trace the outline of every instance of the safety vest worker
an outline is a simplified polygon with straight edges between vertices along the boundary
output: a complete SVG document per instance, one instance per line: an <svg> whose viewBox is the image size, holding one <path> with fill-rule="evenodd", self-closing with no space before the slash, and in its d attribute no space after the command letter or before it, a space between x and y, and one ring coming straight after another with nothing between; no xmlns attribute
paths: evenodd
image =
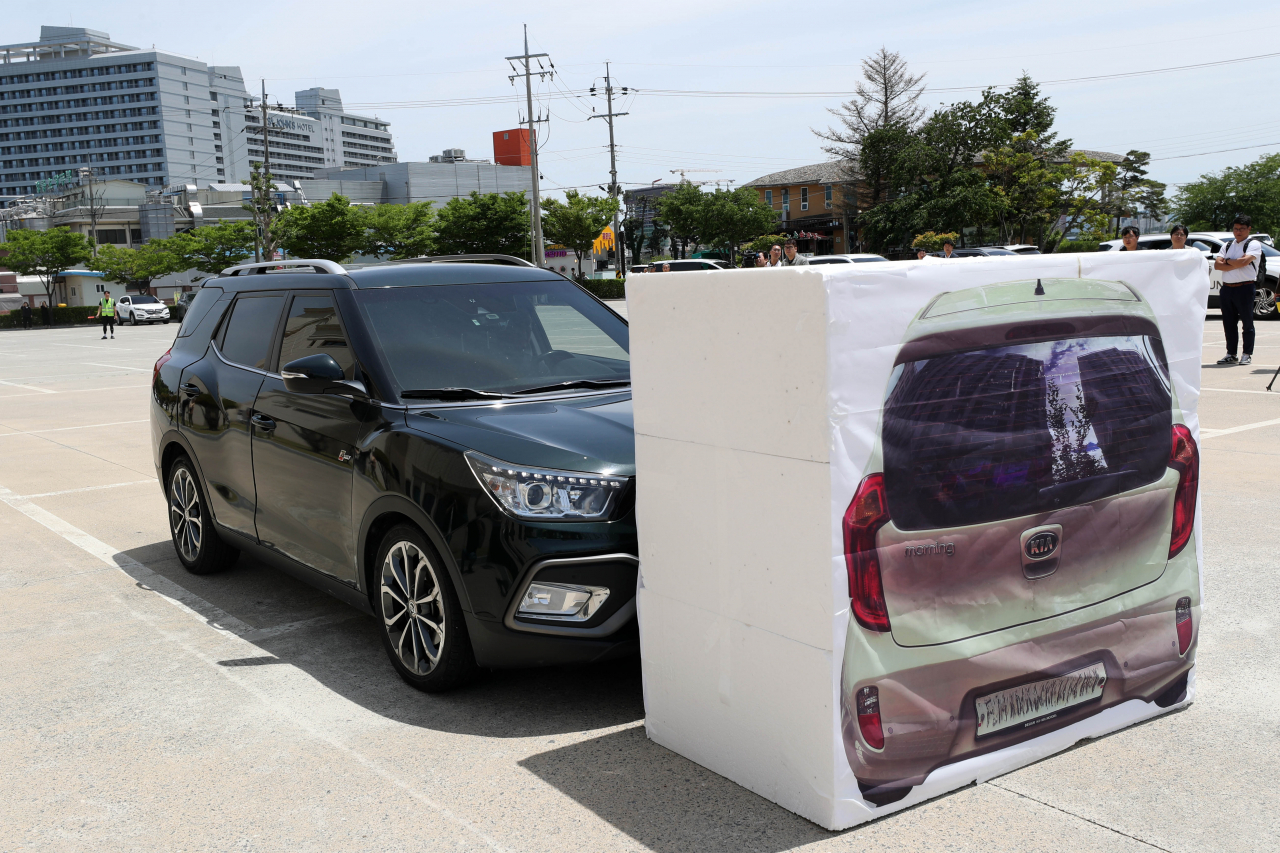
<svg viewBox="0 0 1280 853"><path fill-rule="evenodd" d="M114 339L114 330L116 323L116 304L114 299L110 295L110 291L106 291L103 297L100 301L98 309L98 316L102 323L103 331L103 339L107 339L109 331L112 339Z"/></svg>

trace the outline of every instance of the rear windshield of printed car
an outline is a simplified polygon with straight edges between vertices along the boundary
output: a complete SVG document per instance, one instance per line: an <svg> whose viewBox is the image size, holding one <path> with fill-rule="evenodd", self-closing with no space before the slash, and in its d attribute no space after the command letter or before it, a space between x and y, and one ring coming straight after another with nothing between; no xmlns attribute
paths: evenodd
<svg viewBox="0 0 1280 853"><path fill-rule="evenodd" d="M1049 341L948 354L899 365L892 376L883 415L882 444L889 513L898 529L915 530L956 527L1019 517L1098 500L1151 483L1164 475L1170 450L1172 418L1169 374L1160 340L1142 336L1108 336Z"/></svg>
<svg viewBox="0 0 1280 853"><path fill-rule="evenodd" d="M542 281L376 288L359 291L356 298L401 390L459 388L505 393L578 380L630 380L628 327L617 316L568 281Z"/></svg>

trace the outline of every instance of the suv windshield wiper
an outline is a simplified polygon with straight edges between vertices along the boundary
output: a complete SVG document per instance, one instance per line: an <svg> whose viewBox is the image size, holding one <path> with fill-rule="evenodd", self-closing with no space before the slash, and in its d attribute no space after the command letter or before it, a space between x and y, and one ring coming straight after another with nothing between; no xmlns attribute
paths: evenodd
<svg viewBox="0 0 1280 853"><path fill-rule="evenodd" d="M435 389L418 389L402 391L399 396L404 399L451 400L491 399L506 399L509 395L500 393L459 387L448 387Z"/></svg>
<svg viewBox="0 0 1280 853"><path fill-rule="evenodd" d="M576 388L606 388L621 385L630 385L630 379L617 379L601 380L581 379L562 382L549 385L527 388L512 392L514 394L530 394Z"/></svg>

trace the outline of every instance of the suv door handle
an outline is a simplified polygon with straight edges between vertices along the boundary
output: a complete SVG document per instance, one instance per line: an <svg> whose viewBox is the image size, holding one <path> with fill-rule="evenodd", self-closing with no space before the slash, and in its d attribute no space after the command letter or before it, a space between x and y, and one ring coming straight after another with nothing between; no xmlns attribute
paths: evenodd
<svg viewBox="0 0 1280 853"><path fill-rule="evenodd" d="M276 421L265 415L260 413L256 413L250 418L253 425L264 431L273 431L276 427Z"/></svg>
<svg viewBox="0 0 1280 853"><path fill-rule="evenodd" d="M181 385L179 390L184 394L188 396L197 396L200 392L200 388L193 383L185 383Z"/></svg>

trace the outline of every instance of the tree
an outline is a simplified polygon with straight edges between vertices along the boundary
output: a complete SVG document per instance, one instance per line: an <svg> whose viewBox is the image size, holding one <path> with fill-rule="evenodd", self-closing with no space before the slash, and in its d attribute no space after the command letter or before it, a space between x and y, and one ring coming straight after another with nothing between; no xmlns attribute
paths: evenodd
<svg viewBox="0 0 1280 853"><path fill-rule="evenodd" d="M594 242L612 219L619 206L617 198L582 195L571 189L565 192L565 203L555 199L546 199L542 205L544 234L548 240L574 250L577 261L577 268L580 274L584 254L590 251Z"/></svg>
<svg viewBox="0 0 1280 853"><path fill-rule="evenodd" d="M1251 163L1238 167L1229 167L1217 173L1204 174L1197 180L1184 185L1177 193L1172 204L1176 217L1193 230L1230 230L1233 219L1241 213L1251 217L1254 230L1274 234L1280 226L1280 153L1263 156Z"/></svg>
<svg viewBox="0 0 1280 853"><path fill-rule="evenodd" d="M149 242L136 249L105 244L99 247L97 255L88 264L91 269L104 272L103 281L121 283L127 291L131 287L140 290L147 289L153 279L187 268L180 257L171 250L171 246L158 240Z"/></svg>
<svg viewBox="0 0 1280 853"><path fill-rule="evenodd" d="M316 258L341 262L366 248L368 244L366 225L367 215L363 208L352 206L346 197L335 193L327 200L309 207L301 206L291 207L279 214L272 225L272 230L282 248L295 258Z"/></svg>
<svg viewBox="0 0 1280 853"><path fill-rule="evenodd" d="M489 253L528 256L531 243L530 230L529 203L523 192L494 193L482 195L474 191L466 198L452 198L436 214L436 251L442 254L466 254Z"/></svg>
<svg viewBox="0 0 1280 853"><path fill-rule="evenodd" d="M705 197L701 206L703 217L699 230L709 245L723 246L728 250L730 263L734 263L734 252L743 242L753 239L775 227L777 223L776 215L771 206L764 203L756 190L744 186L734 190L716 190Z"/></svg>
<svg viewBox="0 0 1280 853"><path fill-rule="evenodd" d="M653 207L650 196L646 195L633 196L628 193L625 197L627 214L622 223L623 241L631 257L638 263L647 238L646 227L652 220Z"/></svg>
<svg viewBox="0 0 1280 853"><path fill-rule="evenodd" d="M46 231L24 230L8 230L3 246L9 251L3 260L7 267L20 275L34 275L39 277L51 307L57 304L54 288L55 280L66 270L78 264L88 262L93 256L88 238L65 227L58 227Z"/></svg>
<svg viewBox="0 0 1280 853"><path fill-rule="evenodd" d="M675 189L660 196L657 201L658 217L667 228L675 249L673 253L677 258L687 257L689 251L695 251L701 241L700 229L705 223L705 195L698 186L686 180L679 183Z"/></svg>
<svg viewBox="0 0 1280 853"><path fill-rule="evenodd" d="M840 108L827 110L839 119L844 128L813 132L820 138L832 143L823 150L846 161L857 162L864 139L874 131L895 124L912 130L924 116L926 109L918 104L924 90L924 74L914 75L909 72L906 61L897 52L889 52L883 45L879 52L861 62L863 79L855 85L855 98L842 104Z"/></svg>
<svg viewBox="0 0 1280 853"><path fill-rule="evenodd" d="M767 253L770 251L773 245L783 246L788 238L786 234L764 234L754 239L747 244L746 250Z"/></svg>
<svg viewBox="0 0 1280 853"><path fill-rule="evenodd" d="M252 213L256 230L255 245L255 252L261 259L273 260L275 251L279 244L274 233L273 226L277 213L274 192L277 188L273 182L269 171L262 171L262 163L252 162L249 184L251 191L251 202L242 205L243 209Z"/></svg>
<svg viewBox="0 0 1280 853"><path fill-rule="evenodd" d="M380 204L366 211L367 240L366 253L395 260L420 257L433 254L435 242L434 220L436 215L429 200L402 205Z"/></svg>
<svg viewBox="0 0 1280 853"><path fill-rule="evenodd" d="M209 275L214 275L229 267L244 263L254 257L255 227L253 222L219 220L218 224L198 228L161 240L152 240L147 245L163 244L179 261L178 270L194 269Z"/></svg>
<svg viewBox="0 0 1280 853"><path fill-rule="evenodd" d="M984 162L992 188L1001 200L997 215L1001 243L1027 242L1029 233L1035 230L1037 246L1041 244L1044 232L1058 214L1064 181L1070 170L1068 166L1048 159L1034 129L1014 135L1008 143L984 154Z"/></svg>
<svg viewBox="0 0 1280 853"><path fill-rule="evenodd" d="M1104 240L1109 232L1109 217L1102 204L1102 200L1109 187L1114 183L1117 168L1115 163L1091 158L1081 152L1075 152L1065 165L1065 178L1062 186L1059 219L1062 223L1060 230L1050 236L1048 243L1057 244L1062 236L1078 228L1086 240Z"/></svg>
<svg viewBox="0 0 1280 853"><path fill-rule="evenodd" d="M1160 217L1166 204L1164 194L1165 184L1146 178L1150 157L1149 153L1131 149L1117 168L1116 177L1107 194L1105 204L1114 222L1113 238L1119 236L1121 218L1138 216L1144 213L1152 217Z"/></svg>
<svg viewBox="0 0 1280 853"><path fill-rule="evenodd" d="M927 231L916 236L911 244L911 249L923 249L927 252L933 252L942 250L944 241L950 240L954 246L959 235L955 233L936 233L932 231Z"/></svg>

